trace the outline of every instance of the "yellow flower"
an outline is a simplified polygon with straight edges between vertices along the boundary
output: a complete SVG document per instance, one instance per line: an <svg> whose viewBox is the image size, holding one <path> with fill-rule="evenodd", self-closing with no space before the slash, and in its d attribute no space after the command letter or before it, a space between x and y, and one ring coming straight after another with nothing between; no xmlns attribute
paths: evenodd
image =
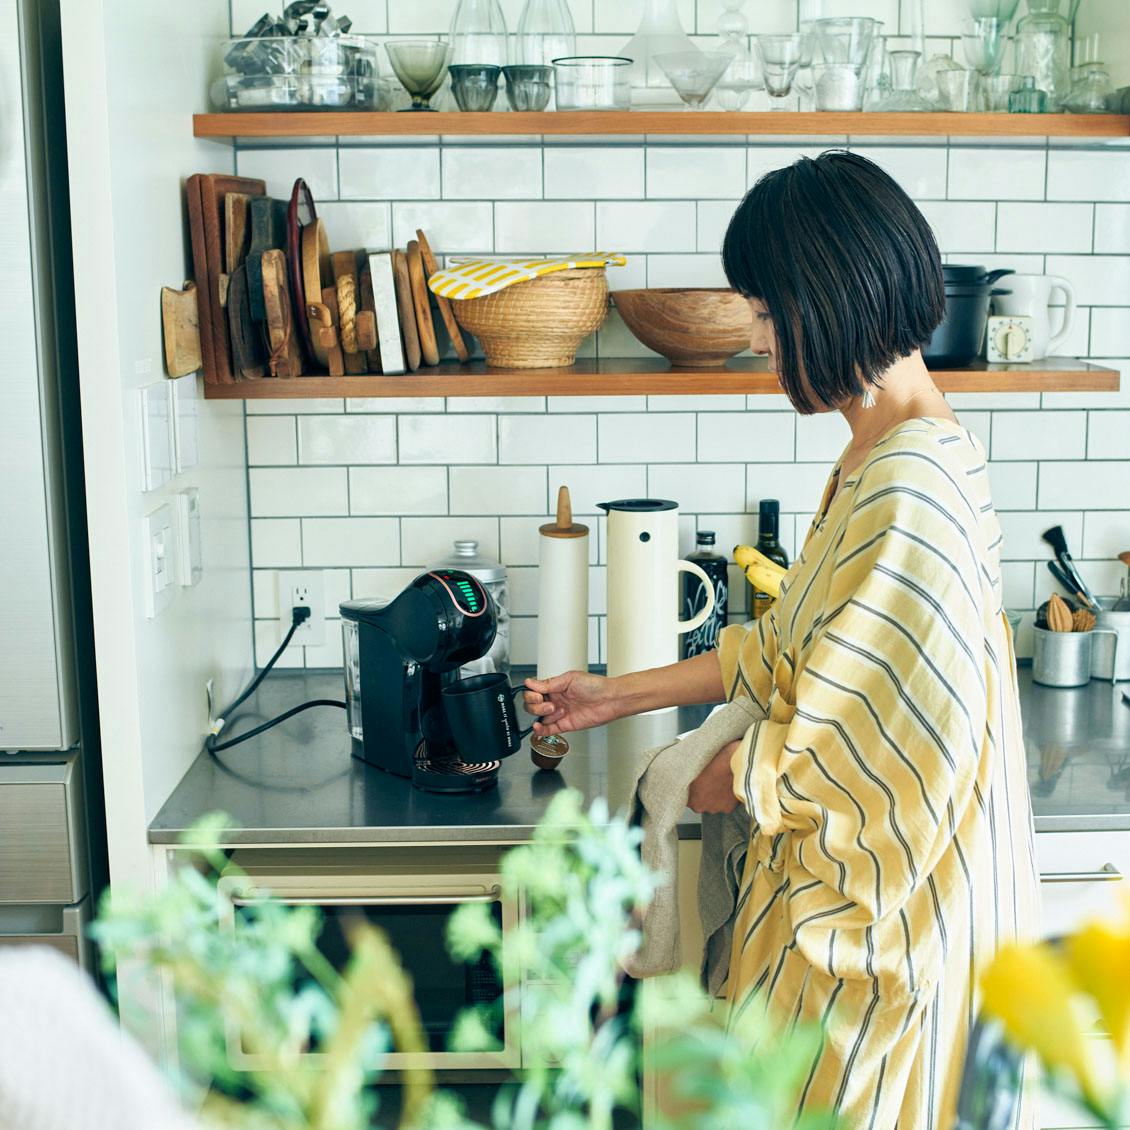
<svg viewBox="0 0 1130 1130"><path fill-rule="evenodd" d="M1067 955L1072 974L1077 982L1096 1002L1104 1024L1120 1056L1120 1074L1126 1079L1130 1074L1130 930L1119 930L1107 923L1099 921L1090 923L1067 941Z"/></svg>
<svg viewBox="0 0 1130 1130"><path fill-rule="evenodd" d="M984 1008L1000 1019L1013 1042L1021 1048L1034 1051L1047 1067L1064 1069L1071 1073L1085 1097L1099 1103L1099 1089L1085 1031L1075 1011L1072 999L1076 991L1065 961L1047 946L1013 944L1001 948L981 978Z"/></svg>

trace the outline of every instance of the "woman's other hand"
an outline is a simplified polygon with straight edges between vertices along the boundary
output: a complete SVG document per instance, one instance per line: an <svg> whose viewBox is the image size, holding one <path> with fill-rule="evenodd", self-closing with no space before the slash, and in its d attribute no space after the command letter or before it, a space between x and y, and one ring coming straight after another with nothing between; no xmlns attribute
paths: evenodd
<svg viewBox="0 0 1130 1130"><path fill-rule="evenodd" d="M694 812L723 814L732 812L738 805L738 800L734 792L731 759L740 742L734 741L729 743L720 750L692 783L688 792L688 805Z"/></svg>
<svg viewBox="0 0 1130 1130"><path fill-rule="evenodd" d="M586 729L609 722L628 713L617 687L617 680L580 671L572 671L547 679L526 679L524 699L526 710L538 720L534 723L535 734L545 736Z"/></svg>

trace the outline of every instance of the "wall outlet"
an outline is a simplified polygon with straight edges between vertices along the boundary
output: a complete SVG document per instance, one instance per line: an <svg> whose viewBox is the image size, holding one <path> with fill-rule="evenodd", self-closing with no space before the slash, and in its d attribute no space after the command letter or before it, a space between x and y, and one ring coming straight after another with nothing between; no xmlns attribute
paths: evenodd
<svg viewBox="0 0 1130 1130"><path fill-rule="evenodd" d="M278 576L279 640L284 638L292 624L292 608L300 606L310 607L311 616L295 632L293 643L305 646L322 645L325 641L325 593L323 572L318 569L280 570Z"/></svg>

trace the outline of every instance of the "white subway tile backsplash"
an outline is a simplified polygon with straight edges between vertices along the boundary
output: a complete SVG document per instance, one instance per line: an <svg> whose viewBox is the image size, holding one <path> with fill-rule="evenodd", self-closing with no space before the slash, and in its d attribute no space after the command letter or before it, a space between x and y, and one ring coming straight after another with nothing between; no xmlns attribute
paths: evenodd
<svg viewBox="0 0 1130 1130"><path fill-rule="evenodd" d="M1095 210L1094 251L1101 254L1130 253L1130 204L1097 204Z"/></svg>
<svg viewBox="0 0 1130 1130"><path fill-rule="evenodd" d="M390 245L392 231L389 204L380 202L356 202L318 201L318 217L323 220L331 246L334 250L351 249L387 249Z"/></svg>
<svg viewBox="0 0 1130 1130"><path fill-rule="evenodd" d="M341 149L339 159L341 198L345 200L357 199L372 200L437 199L441 194L439 149L434 146L405 146L353 147Z"/></svg>
<svg viewBox="0 0 1130 1130"><path fill-rule="evenodd" d="M602 416L598 419L598 456L601 463L639 463L658 458L689 462L696 458L695 417L688 413L665 413L661 414L629 414Z"/></svg>
<svg viewBox="0 0 1130 1130"><path fill-rule="evenodd" d="M1123 411L1095 411L1088 413L1088 437L1086 454L1089 459L1130 459L1130 411ZM1130 505L1130 491L1126 497Z"/></svg>
<svg viewBox="0 0 1130 1130"><path fill-rule="evenodd" d="M648 491L646 467L639 465L554 465L549 466L549 483L556 487L562 484L569 486L574 515L599 515L598 503L624 498L646 497ZM589 518L581 518L583 523L593 527L594 521Z"/></svg>
<svg viewBox="0 0 1130 1130"><path fill-rule="evenodd" d="M747 468L746 497L746 509L756 513L761 498L778 498L782 513L813 514L820 502L833 465L829 463L809 463L750 464Z"/></svg>
<svg viewBox="0 0 1130 1130"><path fill-rule="evenodd" d="M1043 509L1067 509L1073 507L1098 510L1115 510L1126 507L1125 484L1130 483L1130 460L1104 460L1088 462L1082 461L1046 462L1041 464L1038 498L1038 505Z"/></svg>
<svg viewBox="0 0 1130 1130"><path fill-rule="evenodd" d="M389 567L385 568L354 568L350 571L352 579L352 591L356 599L395 599L420 573L422 569L413 567Z"/></svg>
<svg viewBox="0 0 1130 1130"><path fill-rule="evenodd" d="M343 567L393 565L398 564L400 556L398 519L379 517L348 517L344 518L304 518L302 524L303 552L303 565L307 567Z"/></svg>
<svg viewBox="0 0 1130 1130"><path fill-rule="evenodd" d="M647 255L648 286L653 288L662 287L728 287L720 256L716 251L705 254L651 254Z"/></svg>
<svg viewBox="0 0 1130 1130"><path fill-rule="evenodd" d="M740 411L745 408L746 398L744 394L718 394L707 396L669 395L648 396L647 401L648 412L660 411L685 412L689 411L706 412L729 412Z"/></svg>
<svg viewBox="0 0 1130 1130"><path fill-rule="evenodd" d="M298 420L299 460L302 464L359 464L392 463L396 462L396 418L391 416L357 415L326 417L322 416L302 417Z"/></svg>
<svg viewBox="0 0 1130 1130"><path fill-rule="evenodd" d="M1084 527L1082 547L1078 552L1080 557L1094 559L1116 559L1130 544L1130 510L1087 512L1084 516Z"/></svg>
<svg viewBox="0 0 1130 1130"><path fill-rule="evenodd" d="M1043 532L1053 526L1058 525L1062 526L1069 546L1080 545L1083 525L1082 513L1076 510L1062 510L1041 512L1001 512L999 518L1003 539L1001 557L1003 561L1028 560L1045 561L1052 556L1050 548L1042 539Z"/></svg>
<svg viewBox="0 0 1130 1130"><path fill-rule="evenodd" d="M916 200L935 199L945 199L946 193L948 152L944 147L926 146L883 146L879 147L853 147L853 151L875 162L891 175L910 196Z"/></svg>
<svg viewBox="0 0 1130 1130"><path fill-rule="evenodd" d="M403 248L413 239L417 228L424 230L430 245L437 256L464 253L489 253L494 250L493 207L489 202L413 202L392 204L392 230L395 246Z"/></svg>
<svg viewBox="0 0 1130 1130"><path fill-rule="evenodd" d="M246 401L245 406L248 415L309 414L326 414L343 412L346 402L339 398L299 398L261 399L258 398Z"/></svg>
<svg viewBox="0 0 1130 1130"><path fill-rule="evenodd" d="M744 467L740 463L722 464L700 464L654 464L648 467L648 494L652 497L672 499L678 503L681 510L699 515L732 514L742 509L745 491L744 480ZM657 450L656 456L661 457L663 453Z"/></svg>
<svg viewBox="0 0 1130 1130"><path fill-rule="evenodd" d="M248 465L280 465L295 464L297 460L296 424L293 416L247 417L247 429Z"/></svg>
<svg viewBox="0 0 1130 1130"><path fill-rule="evenodd" d="M1048 273L1066 277L1075 289L1077 301L1083 305L1105 305L1130 307L1130 256L1117 256L1049 255L1046 260ZM1122 312L1130 320L1130 308Z"/></svg>
<svg viewBox="0 0 1130 1130"><path fill-rule="evenodd" d="M512 514L540 515L547 510L547 468L543 466L471 466L450 468L450 510L453 515Z"/></svg>
<svg viewBox="0 0 1130 1130"><path fill-rule="evenodd" d="M1130 152L1123 150L1105 150L1051 150L1048 155L1047 200L1078 200L1082 198L1098 201L1130 201Z"/></svg>
<svg viewBox="0 0 1130 1130"><path fill-rule="evenodd" d="M563 395L547 397L547 412L555 413L598 412L602 413L619 412L637 412L646 411L648 399L644 396L622 396L592 397Z"/></svg>
<svg viewBox="0 0 1130 1130"><path fill-rule="evenodd" d="M486 415L474 416L423 416L403 415L398 418L399 463L416 464L492 463L496 461L496 440L495 417Z"/></svg>
<svg viewBox="0 0 1130 1130"><path fill-rule="evenodd" d="M594 248L599 241L594 238L594 211L592 203L551 201L504 201L495 205L495 250L501 254L536 254L545 252L566 253Z"/></svg>
<svg viewBox="0 0 1130 1130"><path fill-rule="evenodd" d="M765 174L791 164L803 157L815 158L825 147L817 144L801 145L785 143L786 144L759 144L750 147L747 153L747 185L751 187Z"/></svg>
<svg viewBox="0 0 1130 1130"><path fill-rule="evenodd" d="M347 473L345 467L325 468L250 468L249 473L251 514L264 517L348 514Z"/></svg>
<svg viewBox="0 0 1130 1130"><path fill-rule="evenodd" d="M989 148L950 148L949 153L948 198L954 200L1042 200L1044 196L1047 155L1043 149L1011 149L1004 153L996 146ZM1072 194L1065 199L1078 199L1078 195Z"/></svg>
<svg viewBox="0 0 1130 1130"><path fill-rule="evenodd" d="M697 442L698 462L705 463L781 462L794 458L794 435L791 418L782 418L774 413L761 414L742 412L738 413L704 413L698 417L698 437Z"/></svg>
<svg viewBox="0 0 1130 1130"><path fill-rule="evenodd" d="M644 196L644 175L645 161L643 148L619 148L607 146L569 146L547 147L544 152L544 171L546 195L558 199L573 199L596 200L610 198L638 199Z"/></svg>
<svg viewBox="0 0 1130 1130"><path fill-rule="evenodd" d="M479 542L478 553L498 559L499 552L499 518L495 516L465 516L461 517L406 517L401 519L401 564L426 569L452 556L455 540L475 539Z"/></svg>
<svg viewBox="0 0 1130 1130"><path fill-rule="evenodd" d="M995 219L996 205L992 203L951 201L925 201L920 204L922 212L933 229L940 248L944 252L959 251L964 253L993 251L995 241Z"/></svg>
<svg viewBox="0 0 1130 1130"><path fill-rule="evenodd" d="M1094 205L1067 203L1029 203L1009 202L998 204L996 249L999 253L1012 251L1047 253L1087 252L1091 250Z"/></svg>
<svg viewBox="0 0 1130 1130"><path fill-rule="evenodd" d="M818 462L826 464L838 459L851 439L851 431L841 414L837 412L824 412L809 416L796 416L796 461L801 462ZM781 426L770 422L768 427Z"/></svg>
<svg viewBox="0 0 1130 1130"><path fill-rule="evenodd" d="M447 412L452 414L459 413L545 413L545 397L449 397L447 401Z"/></svg>
<svg viewBox="0 0 1130 1130"><path fill-rule="evenodd" d="M345 401L345 411L351 414L375 414L426 413L443 412L445 408L445 400L441 397L406 397L376 397L372 398L360 397L350 398Z"/></svg>
<svg viewBox="0 0 1130 1130"><path fill-rule="evenodd" d="M338 151L331 147L306 147L299 149L291 148L269 149L244 149L237 152L236 169L239 176L264 179L267 195L286 200L290 198L294 182L299 170L319 207L324 203L338 198Z"/></svg>
<svg viewBox="0 0 1130 1130"><path fill-rule="evenodd" d="M1007 510L1032 510L1036 505L1037 462L1004 462L996 461L988 464L992 498L995 507L998 511Z"/></svg>
<svg viewBox="0 0 1130 1130"><path fill-rule="evenodd" d="M529 147L501 147L485 146L465 147L445 146L442 152L443 195L445 199L526 199L542 197L542 159L540 149Z"/></svg>
<svg viewBox="0 0 1130 1130"><path fill-rule="evenodd" d="M447 467L415 466L366 467L361 466L349 468L350 513L354 515L405 515L446 514L448 510L448 471Z"/></svg>
<svg viewBox="0 0 1130 1130"><path fill-rule="evenodd" d="M698 251L719 255L725 232L737 206L734 200L703 200L698 202L697 211L696 245Z"/></svg>
<svg viewBox="0 0 1130 1130"><path fill-rule="evenodd" d="M1091 335L1090 356L1096 358L1130 356L1130 311L1124 308L1094 308L1091 313ZM1122 386L1126 389L1130 374L1123 376Z"/></svg>
<svg viewBox="0 0 1130 1130"><path fill-rule="evenodd" d="M632 203L610 202L596 202L596 242L600 247L635 253L656 251L679 252L693 251L695 246L695 204L690 201L641 201Z"/></svg>
<svg viewBox="0 0 1130 1130"><path fill-rule="evenodd" d="M595 463L597 459L596 442L596 417L592 415L560 415L551 416L499 416L499 462L503 464L529 464L545 460L550 453L559 452L577 463Z"/></svg>
<svg viewBox="0 0 1130 1130"><path fill-rule="evenodd" d="M253 563L257 566L293 567L302 565L301 524L298 518L277 519L253 517L251 521L251 550Z"/></svg>
<svg viewBox="0 0 1130 1130"><path fill-rule="evenodd" d="M746 157L743 148L692 146L649 146L646 158L646 196L651 199L697 199L724 198L735 202L746 190Z"/></svg>
<svg viewBox="0 0 1130 1130"><path fill-rule="evenodd" d="M1006 609L1030 609L1036 606L1034 598L1034 577L1036 565L1032 562L1001 562L1001 572L1003 595L1003 602Z"/></svg>
<svg viewBox="0 0 1130 1130"><path fill-rule="evenodd" d="M1051 411L1045 409L1035 412L994 412L991 457L994 461L1007 460L1069 459L1084 457L1086 442L1086 416L1085 412Z"/></svg>

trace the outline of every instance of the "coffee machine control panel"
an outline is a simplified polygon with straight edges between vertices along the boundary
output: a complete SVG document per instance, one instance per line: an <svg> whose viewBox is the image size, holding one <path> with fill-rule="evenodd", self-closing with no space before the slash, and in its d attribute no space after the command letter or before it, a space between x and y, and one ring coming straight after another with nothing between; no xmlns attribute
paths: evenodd
<svg viewBox="0 0 1130 1130"><path fill-rule="evenodd" d="M485 592L478 581L462 572L450 570L438 570L429 574L440 582L450 595L457 608L466 615L476 617L483 613L487 605Z"/></svg>

